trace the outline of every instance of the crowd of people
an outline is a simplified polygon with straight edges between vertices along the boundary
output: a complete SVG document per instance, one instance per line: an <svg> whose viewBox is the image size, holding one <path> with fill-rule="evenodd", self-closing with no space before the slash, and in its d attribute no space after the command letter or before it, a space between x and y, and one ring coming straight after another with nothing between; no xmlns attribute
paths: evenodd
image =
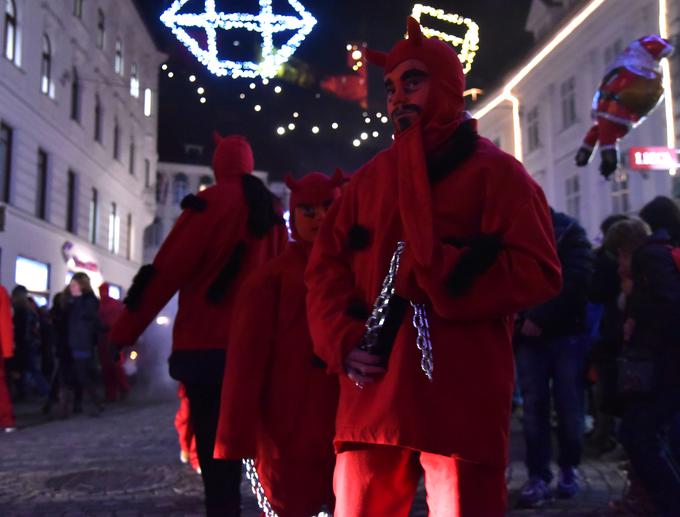
<svg viewBox="0 0 680 517"><path fill-rule="evenodd" d="M82 413L85 407L89 415L96 416L103 410L103 401L112 402L125 398L129 389L128 381L122 367L120 351L112 347L108 339L108 330L122 310L122 303L109 295L109 286L106 282L100 286L98 298L94 293L89 276L83 272L76 272L66 288L55 296L51 307L39 306L23 284L13 288L4 313L4 327L10 330L2 335L3 346L7 342L3 371L6 379L2 387L7 394L3 397L6 417L0 424L7 432L16 429L10 401L18 402L39 398L42 402L42 412L48 416L64 418L74 413Z"/></svg>

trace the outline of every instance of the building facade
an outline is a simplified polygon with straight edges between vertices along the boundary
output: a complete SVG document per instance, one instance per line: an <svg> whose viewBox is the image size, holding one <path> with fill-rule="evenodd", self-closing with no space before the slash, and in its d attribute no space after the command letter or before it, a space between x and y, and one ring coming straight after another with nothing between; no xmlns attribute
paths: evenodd
<svg viewBox="0 0 680 517"><path fill-rule="evenodd" d="M609 63L633 40L649 34L660 34L666 37L680 34L680 6L668 0L568 0L552 3L534 0L527 22L527 30L533 32L538 43L535 52L507 77L498 90L487 95L473 109L473 113L479 120L480 132L520 159L545 192L552 206L579 219L592 238L597 238L601 221L611 213L635 213L656 195L671 196L678 193L673 169L642 172L634 170L625 158L630 147L676 147L680 98L678 88L679 52L664 64L673 91L666 91L667 99L640 125L621 141L622 164L614 178L607 182L599 174L599 151L586 168L575 167L574 158L591 123L591 101Z"/></svg>
<svg viewBox="0 0 680 517"><path fill-rule="evenodd" d="M0 162L0 282L9 288L21 282L41 301L61 291L74 271L86 271L97 285L102 279L121 287L127 287L143 259L142 230L153 221L155 211L154 184L157 158L157 106L158 70L165 56L159 52L132 0L0 0Z"/></svg>

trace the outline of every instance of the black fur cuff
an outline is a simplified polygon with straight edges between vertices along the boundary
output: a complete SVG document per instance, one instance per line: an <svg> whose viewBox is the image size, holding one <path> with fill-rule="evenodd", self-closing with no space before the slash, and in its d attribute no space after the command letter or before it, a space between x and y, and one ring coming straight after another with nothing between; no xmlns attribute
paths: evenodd
<svg viewBox="0 0 680 517"><path fill-rule="evenodd" d="M371 240L371 234L369 228L356 224L349 229L347 236L347 245L350 250L355 251L363 250L369 247Z"/></svg>
<svg viewBox="0 0 680 517"><path fill-rule="evenodd" d="M183 210L186 209L190 209L196 212L203 212L207 207L207 201L193 194L189 194L182 199L180 206Z"/></svg>
<svg viewBox="0 0 680 517"><path fill-rule="evenodd" d="M471 287L477 277L487 271L495 262L502 248L502 242L499 236L493 235L481 235L472 239L467 242L467 248L462 254L458 262L445 281L447 289L455 296L460 296L466 293Z"/></svg>
<svg viewBox="0 0 680 517"><path fill-rule="evenodd" d="M142 266L133 279L132 284L129 289L123 303L125 304L129 311L137 311L141 303L143 292L155 273L154 265L148 264L143 266Z"/></svg>

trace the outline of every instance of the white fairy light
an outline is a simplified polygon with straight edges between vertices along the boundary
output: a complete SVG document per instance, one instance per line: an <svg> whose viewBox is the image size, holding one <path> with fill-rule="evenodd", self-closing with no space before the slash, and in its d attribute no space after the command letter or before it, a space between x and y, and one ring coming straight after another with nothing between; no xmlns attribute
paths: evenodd
<svg viewBox="0 0 680 517"><path fill-rule="evenodd" d="M357 49L352 52L351 57L355 60L360 60L362 57L362 53L361 51Z"/></svg>
<svg viewBox="0 0 680 517"><path fill-rule="evenodd" d="M369 124L371 121L370 117L366 117L364 120L366 124Z"/></svg>
<svg viewBox="0 0 680 517"><path fill-rule="evenodd" d="M194 75L190 75L189 77L189 81L193 83L194 82L196 81L196 76Z"/></svg>
<svg viewBox="0 0 680 517"><path fill-rule="evenodd" d="M206 98L204 97L202 97L201 96L200 101L202 104L206 103Z"/></svg>
<svg viewBox="0 0 680 517"><path fill-rule="evenodd" d="M294 123L289 123L288 125L288 129L291 131L293 131L295 128L296 127Z"/></svg>
<svg viewBox="0 0 680 517"><path fill-rule="evenodd" d="M352 46L351 44L347 44L346 49L347 51L351 51L353 47Z"/></svg>
<svg viewBox="0 0 680 517"><path fill-rule="evenodd" d="M246 96L245 93L241 93L239 96L239 98L243 100L243 98L244 100Z"/></svg>
<svg viewBox="0 0 680 517"><path fill-rule="evenodd" d="M161 67L162 70L164 71L168 69L168 65L167 64L163 64Z"/></svg>
<svg viewBox="0 0 680 517"><path fill-rule="evenodd" d="M280 135L284 135L286 131L284 127L281 126L277 128L277 134Z"/></svg>
<svg viewBox="0 0 680 517"><path fill-rule="evenodd" d="M311 130L313 132L311 133L318 134L319 132L319 127L317 126L313 126Z"/></svg>
<svg viewBox="0 0 680 517"><path fill-rule="evenodd" d="M200 87L197 89L197 93L201 95L205 92L205 89L203 87Z"/></svg>
<svg viewBox="0 0 680 517"><path fill-rule="evenodd" d="M373 131L372 134L373 137L375 138L379 137L379 132L377 131Z"/></svg>
<svg viewBox="0 0 680 517"><path fill-rule="evenodd" d="M257 112L260 112L261 111L261 107L259 104L254 106L254 110Z"/></svg>
<svg viewBox="0 0 680 517"><path fill-rule="evenodd" d="M382 116L381 118L381 122L384 124L386 124L388 121L389 120L387 116Z"/></svg>
<svg viewBox="0 0 680 517"><path fill-rule="evenodd" d="M264 85L268 85L269 83L269 79L265 78L262 80L262 84Z"/></svg>
<svg viewBox="0 0 680 517"><path fill-rule="evenodd" d="M382 117L382 113L381 112L377 112L376 115L377 118L381 118Z"/></svg>
<svg viewBox="0 0 680 517"><path fill-rule="evenodd" d="M367 140L368 136L369 135L365 132L362 132L360 136L361 140Z"/></svg>
<svg viewBox="0 0 680 517"><path fill-rule="evenodd" d="M218 76L245 77L274 77L285 62L290 58L313 28L317 21L304 7L299 0L286 0L298 16L273 14L272 0L259 0L260 11L256 14L217 12L216 7L216 0L204 0L204 11L200 13L180 13L181 8L190 0L175 0L169 8L159 18L187 48L212 73ZM243 29L261 34L261 48L262 60L258 63L250 61L236 61L219 58L219 51L216 39L218 30L228 31L234 29ZM203 48L201 44L187 32L187 29L203 29L207 38L207 48ZM274 46L273 36L284 31L294 31L293 36L280 46Z"/></svg>
<svg viewBox="0 0 680 517"><path fill-rule="evenodd" d="M282 90L281 86L278 86L278 85L274 88L274 92L277 94L281 93L282 91Z"/></svg>
<svg viewBox="0 0 680 517"><path fill-rule="evenodd" d="M361 141L358 139L354 139L353 142L353 146L355 147L359 147L361 145Z"/></svg>
<svg viewBox="0 0 680 517"><path fill-rule="evenodd" d="M252 91L253 90L256 88L256 84L251 82L249 85L249 87Z"/></svg>
<svg viewBox="0 0 680 517"><path fill-rule="evenodd" d="M174 73L172 72L170 72L167 74L169 78L173 78L174 77Z"/></svg>
<svg viewBox="0 0 680 517"><path fill-rule="evenodd" d="M298 112L294 112L293 115L294 118L298 118L299 117L299 113Z"/></svg>
<svg viewBox="0 0 680 517"><path fill-rule="evenodd" d="M339 125L337 122L333 122L331 125L332 129L338 129Z"/></svg>

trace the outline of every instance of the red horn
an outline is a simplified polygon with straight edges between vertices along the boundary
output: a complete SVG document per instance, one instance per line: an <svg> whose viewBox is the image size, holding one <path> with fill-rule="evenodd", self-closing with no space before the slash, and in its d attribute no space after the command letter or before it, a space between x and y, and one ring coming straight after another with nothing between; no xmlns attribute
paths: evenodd
<svg viewBox="0 0 680 517"><path fill-rule="evenodd" d="M387 53L382 52L378 51L374 51L370 49L365 49L364 53L367 61L372 64L381 68L385 67L387 60Z"/></svg>
<svg viewBox="0 0 680 517"><path fill-rule="evenodd" d="M407 30L408 38L413 41L414 45L420 45L424 38L419 22L410 15L407 19Z"/></svg>
<svg viewBox="0 0 680 517"><path fill-rule="evenodd" d="M298 187L298 183L290 173L287 173L284 178L284 181L288 188L292 191L296 190Z"/></svg>

